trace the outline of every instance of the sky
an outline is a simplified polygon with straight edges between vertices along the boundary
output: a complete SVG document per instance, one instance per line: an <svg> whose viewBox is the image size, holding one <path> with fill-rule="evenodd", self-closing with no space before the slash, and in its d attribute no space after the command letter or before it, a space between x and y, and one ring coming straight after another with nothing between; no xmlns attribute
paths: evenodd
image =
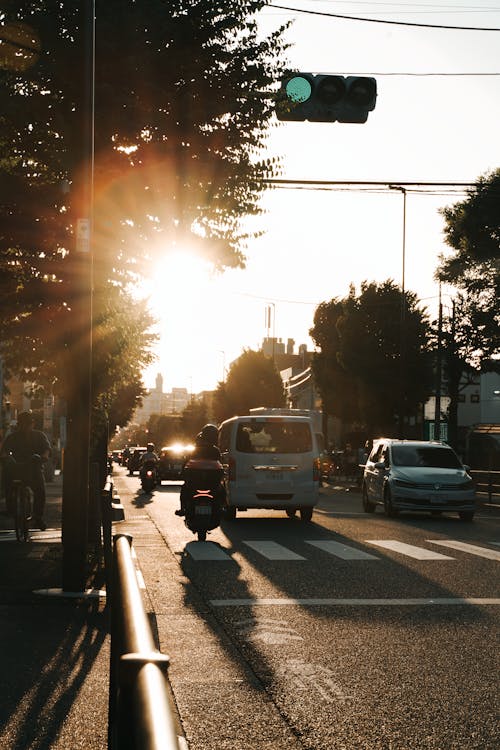
<svg viewBox="0 0 500 750"><path fill-rule="evenodd" d="M266 232L247 247L246 269L230 270L215 278L197 258L187 255L166 259L142 291L150 295L151 311L159 318L157 360L144 374L145 386L153 387L157 373L163 374L165 392L180 386L193 393L215 388L244 348L258 349L267 334L315 349L309 333L318 303L347 295L350 285L392 278L399 286L403 279L403 192L387 187L404 183L471 183L500 165L500 0L446 0L390 3L331 0L272 0L278 5L315 12L306 14L270 6L261 12L260 27L265 34L290 19L288 66L302 72L373 76L377 79L378 101L366 124L275 122L266 142L266 155L282 157L282 179L304 181L384 182L388 186L276 187L265 192L261 202L264 213L248 225ZM443 239L444 222L438 210L464 199L463 188L407 186L404 266L405 288L415 292L432 317L436 312L439 289L434 277L440 255L450 253ZM490 27L498 31L476 31L417 27L402 24L430 24L435 26ZM442 289L445 316L454 290L450 286ZM315 14L334 14L367 18L373 21L349 20ZM174 275L177 283L164 283Z"/></svg>

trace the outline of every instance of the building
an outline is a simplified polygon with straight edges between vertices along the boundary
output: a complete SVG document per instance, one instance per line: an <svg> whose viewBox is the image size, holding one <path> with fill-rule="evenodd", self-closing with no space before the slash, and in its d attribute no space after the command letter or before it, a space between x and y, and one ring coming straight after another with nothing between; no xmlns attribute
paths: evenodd
<svg viewBox="0 0 500 750"><path fill-rule="evenodd" d="M160 373L156 376L155 383L155 387L149 390L143 398L142 406L135 411L132 421L141 424L146 424L153 414L164 415L180 414L187 406L191 398L187 388L173 388L171 392L167 393L163 391L163 377Z"/></svg>

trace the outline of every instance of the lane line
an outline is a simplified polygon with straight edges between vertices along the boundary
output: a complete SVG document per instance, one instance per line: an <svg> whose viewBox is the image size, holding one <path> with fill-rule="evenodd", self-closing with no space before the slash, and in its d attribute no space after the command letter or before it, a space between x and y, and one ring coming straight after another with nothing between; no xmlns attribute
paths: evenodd
<svg viewBox="0 0 500 750"><path fill-rule="evenodd" d="M256 551L267 559L276 561L283 560L289 561L296 560L304 560L307 559L289 549L273 541L265 540L247 541L243 539L243 543Z"/></svg>
<svg viewBox="0 0 500 750"><path fill-rule="evenodd" d="M429 550L394 540L365 540L366 542L404 555L419 560L453 560L454 558Z"/></svg>
<svg viewBox="0 0 500 750"><path fill-rule="evenodd" d="M380 560L378 557L363 551L335 541L329 540L316 541L310 540L306 540L306 543L322 550L333 556L346 560Z"/></svg>
<svg viewBox="0 0 500 750"><path fill-rule="evenodd" d="M460 551L491 560L500 561L500 552L483 547L455 540L437 540L425 540L431 543Z"/></svg>
<svg viewBox="0 0 500 750"><path fill-rule="evenodd" d="M218 599L208 600L212 607L270 606L399 606L460 605L478 605L483 606L500 605L500 598L474 598L470 597L464 598L435 598L382 599L354 599L312 598L308 599L278 598L232 599Z"/></svg>

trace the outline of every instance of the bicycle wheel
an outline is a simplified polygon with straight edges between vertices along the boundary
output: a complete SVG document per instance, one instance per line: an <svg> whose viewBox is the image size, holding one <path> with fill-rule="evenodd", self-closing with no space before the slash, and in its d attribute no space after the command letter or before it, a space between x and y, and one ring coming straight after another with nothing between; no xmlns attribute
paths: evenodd
<svg viewBox="0 0 500 750"><path fill-rule="evenodd" d="M29 541L29 522L31 501L29 488L18 485L15 490L15 530L17 541Z"/></svg>
<svg viewBox="0 0 500 750"><path fill-rule="evenodd" d="M16 539L20 542L23 538L23 529L24 525L23 521L24 513L24 499L21 485L17 484L13 490L14 519Z"/></svg>

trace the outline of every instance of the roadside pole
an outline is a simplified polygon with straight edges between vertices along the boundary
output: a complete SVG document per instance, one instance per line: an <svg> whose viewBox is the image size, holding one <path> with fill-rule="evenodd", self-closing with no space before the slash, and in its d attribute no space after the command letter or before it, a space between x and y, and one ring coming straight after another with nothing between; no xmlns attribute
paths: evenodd
<svg viewBox="0 0 500 750"><path fill-rule="evenodd" d="M88 538L87 521L89 501L89 460L91 404L92 310L92 219L93 195L94 114L95 0L79 0L79 36L76 43L81 63L78 67L81 72L81 106L78 136L74 139L77 146L74 162L77 166L77 172L73 177L74 245L71 252L72 260L71 275L73 315L74 322L68 341L65 377L68 382L67 409L67 434L63 478L62 531L63 558L62 563L62 592L84 592L87 584L87 554Z"/></svg>

